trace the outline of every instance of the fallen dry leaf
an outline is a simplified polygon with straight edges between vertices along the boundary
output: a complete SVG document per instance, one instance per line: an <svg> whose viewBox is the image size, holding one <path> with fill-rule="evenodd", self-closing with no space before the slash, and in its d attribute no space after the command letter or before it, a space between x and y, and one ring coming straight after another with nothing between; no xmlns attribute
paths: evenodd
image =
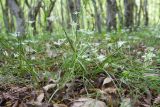
<svg viewBox="0 0 160 107"><path fill-rule="evenodd" d="M156 99L155 97L154 104L159 105L160 105L160 93L157 97Z"/></svg>
<svg viewBox="0 0 160 107"><path fill-rule="evenodd" d="M102 86L102 90L104 93L111 94L116 94L117 89L116 88L114 85L112 78L108 78L108 77L104 79Z"/></svg>
<svg viewBox="0 0 160 107"><path fill-rule="evenodd" d="M145 99L143 100L145 101L147 105L151 106L152 95L150 91L150 90L147 89L146 91L146 95L147 95Z"/></svg>
<svg viewBox="0 0 160 107"><path fill-rule="evenodd" d="M103 102L95 99L89 98L80 98L77 100L75 100L71 106L72 107L107 107L107 105Z"/></svg>
<svg viewBox="0 0 160 107"><path fill-rule="evenodd" d="M10 91L13 93L18 93L16 92L22 93L27 91L28 90L30 89L27 87L21 87L23 88L17 87L12 87Z"/></svg>
<svg viewBox="0 0 160 107"><path fill-rule="evenodd" d="M52 89L56 87L56 84L49 84L43 87L44 91L46 91L46 92L50 89Z"/></svg>
<svg viewBox="0 0 160 107"><path fill-rule="evenodd" d="M112 94L116 94L117 90L117 89L113 87L108 87L110 88L107 88L103 90L105 93Z"/></svg>
<svg viewBox="0 0 160 107"><path fill-rule="evenodd" d="M19 105L19 107L28 107L25 103L21 102Z"/></svg>
<svg viewBox="0 0 160 107"><path fill-rule="evenodd" d="M41 103L43 101L44 97L44 93L42 93L37 97L36 102L37 102Z"/></svg>
<svg viewBox="0 0 160 107"><path fill-rule="evenodd" d="M13 105L12 107L17 107L19 105L19 101L17 100Z"/></svg>
<svg viewBox="0 0 160 107"><path fill-rule="evenodd" d="M25 47L26 52L31 53L35 53L36 52L32 47L28 46Z"/></svg>
<svg viewBox="0 0 160 107"><path fill-rule="evenodd" d="M111 87L109 86L114 85L112 81L113 81L112 78L107 77L107 78L104 79L102 86L102 88Z"/></svg>
<svg viewBox="0 0 160 107"><path fill-rule="evenodd" d="M146 104L141 104L142 107L152 107L150 105Z"/></svg>
<svg viewBox="0 0 160 107"><path fill-rule="evenodd" d="M26 104L27 106L28 107L55 107L51 104L47 103L42 103L34 102L30 102Z"/></svg>
<svg viewBox="0 0 160 107"><path fill-rule="evenodd" d="M61 104L54 104L54 107L69 107L67 105Z"/></svg>

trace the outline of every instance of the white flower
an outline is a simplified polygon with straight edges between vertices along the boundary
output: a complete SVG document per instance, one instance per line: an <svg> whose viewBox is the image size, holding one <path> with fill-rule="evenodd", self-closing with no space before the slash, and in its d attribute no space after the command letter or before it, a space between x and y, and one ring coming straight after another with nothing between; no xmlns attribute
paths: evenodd
<svg viewBox="0 0 160 107"><path fill-rule="evenodd" d="M94 34L94 31L89 31L89 30L85 32L86 34L90 35Z"/></svg>
<svg viewBox="0 0 160 107"><path fill-rule="evenodd" d="M54 45L59 46L60 46L64 43L66 39L59 39L58 41L54 42Z"/></svg>
<svg viewBox="0 0 160 107"><path fill-rule="evenodd" d="M37 51L32 48L33 47L26 46L25 48L26 52L32 53Z"/></svg>
<svg viewBox="0 0 160 107"><path fill-rule="evenodd" d="M95 54L96 54L98 50L95 48L91 48L91 52Z"/></svg>
<svg viewBox="0 0 160 107"><path fill-rule="evenodd" d="M3 53L5 56L9 56L8 52L7 51L3 51Z"/></svg>
<svg viewBox="0 0 160 107"><path fill-rule="evenodd" d="M106 56L102 54L101 54L97 56L97 59L101 62L103 62L106 58Z"/></svg>
<svg viewBox="0 0 160 107"><path fill-rule="evenodd" d="M91 59L88 54L83 55L81 57L87 61L91 61Z"/></svg>
<svg viewBox="0 0 160 107"><path fill-rule="evenodd" d="M123 46L126 42L127 41L119 41L117 42L118 48L119 48Z"/></svg>
<svg viewBox="0 0 160 107"><path fill-rule="evenodd" d="M144 58L144 61L152 61L152 57L153 58L157 56L152 52L148 52L150 53L144 53L146 54L141 57Z"/></svg>
<svg viewBox="0 0 160 107"><path fill-rule="evenodd" d="M100 43L92 43L92 45L97 47L98 45L99 47Z"/></svg>
<svg viewBox="0 0 160 107"><path fill-rule="evenodd" d="M151 51L151 52L155 50L154 47L148 47L147 46L146 51Z"/></svg>
<svg viewBox="0 0 160 107"><path fill-rule="evenodd" d="M45 18L50 21L53 21L58 19L59 18L55 16L52 16Z"/></svg>
<svg viewBox="0 0 160 107"><path fill-rule="evenodd" d="M20 36L20 32L15 32L10 34L15 37L19 37Z"/></svg>
<svg viewBox="0 0 160 107"><path fill-rule="evenodd" d="M74 14L76 15L80 13L81 12L75 11Z"/></svg>
<svg viewBox="0 0 160 107"><path fill-rule="evenodd" d="M15 58L19 57L19 53L15 53L13 54Z"/></svg>
<svg viewBox="0 0 160 107"><path fill-rule="evenodd" d="M27 23L31 24L35 22L34 20L31 20L27 21Z"/></svg>
<svg viewBox="0 0 160 107"><path fill-rule="evenodd" d="M76 27L78 24L75 22L73 20L70 24L72 25L70 26Z"/></svg>
<svg viewBox="0 0 160 107"><path fill-rule="evenodd" d="M35 40L24 40L25 43L37 43L39 41Z"/></svg>
<svg viewBox="0 0 160 107"><path fill-rule="evenodd" d="M110 65L107 63L105 63L103 67L104 68L106 68Z"/></svg>

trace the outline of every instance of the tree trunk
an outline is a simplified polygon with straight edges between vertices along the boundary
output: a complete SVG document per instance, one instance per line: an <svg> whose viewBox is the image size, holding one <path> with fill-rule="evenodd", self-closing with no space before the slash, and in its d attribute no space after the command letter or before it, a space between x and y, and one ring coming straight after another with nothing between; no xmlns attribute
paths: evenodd
<svg viewBox="0 0 160 107"><path fill-rule="evenodd" d="M159 2L159 23L160 21L160 0Z"/></svg>
<svg viewBox="0 0 160 107"><path fill-rule="evenodd" d="M51 0L51 2L49 6L49 9L45 12L47 13L46 16L47 18L51 17L51 13L55 5L56 1L56 0L53 1ZM54 31L53 30L52 26L53 20L51 19L52 20L48 19L47 22L46 30L50 32Z"/></svg>
<svg viewBox="0 0 160 107"><path fill-rule="evenodd" d="M137 27L138 26L141 24L141 13L143 9L142 2L142 0L140 0L140 5L138 15Z"/></svg>
<svg viewBox="0 0 160 107"><path fill-rule="evenodd" d="M9 19L9 15L8 4L7 0L6 0L5 5L4 7L1 0L0 1L1 7L3 16L3 20L5 27L7 33L10 32Z"/></svg>
<svg viewBox="0 0 160 107"><path fill-rule="evenodd" d="M64 15L64 11L63 7L64 3L63 5L63 0L61 0L60 4L61 2L61 21L63 28L65 26Z"/></svg>
<svg viewBox="0 0 160 107"><path fill-rule="evenodd" d="M15 30L14 17L13 13L10 11L9 12L10 15L9 20L9 26L10 32L16 31Z"/></svg>
<svg viewBox="0 0 160 107"><path fill-rule="evenodd" d="M104 12L103 7L103 5L102 0L98 0L98 3L102 14Z"/></svg>
<svg viewBox="0 0 160 107"><path fill-rule="evenodd" d="M107 25L107 31L111 31L112 29L116 30L116 24L117 26L116 20L117 6L116 0L107 0L107 21L106 19Z"/></svg>
<svg viewBox="0 0 160 107"><path fill-rule="evenodd" d="M68 5L71 16L73 22L76 23L77 23L77 29L81 28L80 27L79 23L78 16L80 12L81 2L81 0L68 0Z"/></svg>
<svg viewBox="0 0 160 107"><path fill-rule="evenodd" d="M16 31L19 35L16 36L24 36L25 34L25 25L24 14L17 1L15 0L8 0L8 4L10 9L13 13L16 18Z"/></svg>
<svg viewBox="0 0 160 107"><path fill-rule="evenodd" d="M28 8L31 8L31 6L28 1L29 0L25 0L25 4L26 4Z"/></svg>
<svg viewBox="0 0 160 107"><path fill-rule="evenodd" d="M122 22L124 22L123 17L122 7L121 4L121 0L118 0L118 4L120 5L117 6L117 10L119 22L119 28L122 28L124 23Z"/></svg>
<svg viewBox="0 0 160 107"><path fill-rule="evenodd" d="M31 8L28 15L29 16L29 20L31 23L31 25L33 29L33 34L36 34L37 33L36 28L36 18L38 14L38 13L40 10L41 5L42 1L43 0L38 0L36 5L32 7Z"/></svg>
<svg viewBox="0 0 160 107"><path fill-rule="evenodd" d="M144 0L144 18L145 20L144 25L147 26L148 26L149 21L148 12L148 8L147 10L148 6L148 0Z"/></svg>
<svg viewBox="0 0 160 107"><path fill-rule="evenodd" d="M96 0L92 0L94 8L95 16L95 24L98 30L98 34L99 33L103 32L101 30L101 20L100 11L98 11L98 9L96 5L96 3L97 5Z"/></svg>
<svg viewBox="0 0 160 107"><path fill-rule="evenodd" d="M135 0L124 0L124 5L125 11L124 9L125 23L125 27L131 29L132 29L132 28L134 24L134 6Z"/></svg>
<svg viewBox="0 0 160 107"><path fill-rule="evenodd" d="M77 30L80 29L79 14L80 14L81 4L81 0L76 0L76 5L77 17L77 21L76 19L77 23Z"/></svg>

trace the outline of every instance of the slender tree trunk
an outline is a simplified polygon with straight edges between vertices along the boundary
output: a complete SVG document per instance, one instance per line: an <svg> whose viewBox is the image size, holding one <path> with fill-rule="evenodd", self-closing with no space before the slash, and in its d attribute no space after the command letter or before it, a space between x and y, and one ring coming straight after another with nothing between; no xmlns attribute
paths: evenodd
<svg viewBox="0 0 160 107"><path fill-rule="evenodd" d="M158 4L159 4L159 23L160 21L160 0Z"/></svg>
<svg viewBox="0 0 160 107"><path fill-rule="evenodd" d="M42 21L43 15L42 17L42 12L40 10L38 13L38 21L37 21L40 28L43 28L44 27Z"/></svg>
<svg viewBox="0 0 160 107"><path fill-rule="evenodd" d="M117 24L116 20L117 6L116 0L107 0L107 21L106 19L107 25L107 31L111 31L112 29L116 30L116 26Z"/></svg>
<svg viewBox="0 0 160 107"><path fill-rule="evenodd" d="M29 0L25 0L25 4L26 4L28 8L31 8L31 6L29 2L27 1Z"/></svg>
<svg viewBox="0 0 160 107"><path fill-rule="evenodd" d="M9 11L10 15L10 16L9 20L10 18L9 24L10 28L10 32L13 32L15 29L14 19L13 15L11 11Z"/></svg>
<svg viewBox="0 0 160 107"><path fill-rule="evenodd" d="M141 22L141 15L143 8L142 4L142 0L140 0L140 5L139 9L138 16L137 26L140 26Z"/></svg>
<svg viewBox="0 0 160 107"><path fill-rule="evenodd" d="M98 33L101 33L102 32L101 27L101 17L100 12L96 5L97 5L96 0L92 0L94 8L95 16L95 24L98 30Z"/></svg>
<svg viewBox="0 0 160 107"><path fill-rule="evenodd" d="M75 10L75 6L73 0L68 0L69 12L70 10L71 17L74 22L76 22L76 17Z"/></svg>
<svg viewBox="0 0 160 107"><path fill-rule="evenodd" d="M61 21L63 28L65 26L64 15L64 11L63 7L64 3L63 5L63 0L61 0L61 19L62 17Z"/></svg>
<svg viewBox="0 0 160 107"><path fill-rule="evenodd" d="M47 13L46 16L47 18L51 17L51 12L52 12L56 2L56 0L53 1L52 0L49 6L49 9L45 12ZM53 22L53 20L48 19L47 22L46 30L50 32L54 31L53 30L52 26Z"/></svg>
<svg viewBox="0 0 160 107"><path fill-rule="evenodd" d="M160 0L158 4L159 4L159 23L160 21Z"/></svg>
<svg viewBox="0 0 160 107"><path fill-rule="evenodd" d="M103 6L103 0L98 0L98 5L100 8L101 18L101 22L102 26L106 26L106 20L105 20L102 18L106 16L105 15L104 11L105 13Z"/></svg>
<svg viewBox="0 0 160 107"><path fill-rule="evenodd" d="M135 14L134 17L135 15L134 20L135 25L138 25L138 17L139 11L138 6L135 2L134 9L134 13Z"/></svg>
<svg viewBox="0 0 160 107"><path fill-rule="evenodd" d="M77 20L76 18L77 24L77 30L80 29L80 23L79 16L81 9L81 0L76 0L76 4L75 2L76 7L77 17L76 16Z"/></svg>
<svg viewBox="0 0 160 107"><path fill-rule="evenodd" d="M124 26L123 23L124 25L123 21L124 23L123 16L122 8L121 4L121 0L118 0L119 4L117 7L118 17L120 26L119 24L119 28L122 28Z"/></svg>
<svg viewBox="0 0 160 107"><path fill-rule="evenodd" d="M71 20L72 20L70 16L71 12L70 11L70 4L69 6L70 2L67 0L66 1L66 5L67 3L66 7L66 11L67 15L66 16L67 24L67 28L70 29L71 27Z"/></svg>
<svg viewBox="0 0 160 107"><path fill-rule="evenodd" d="M78 16L80 12L81 2L81 0L68 0L68 5L71 16L73 22L77 23L77 29L81 28L80 27L79 23Z"/></svg>
<svg viewBox="0 0 160 107"><path fill-rule="evenodd" d="M0 1L1 7L3 16L3 20L5 27L7 33L10 32L9 19L9 15L8 4L7 0L5 1L5 5L4 7L1 0Z"/></svg>
<svg viewBox="0 0 160 107"><path fill-rule="evenodd" d="M144 0L144 18L145 20L144 25L147 26L148 26L149 21L148 10L148 0Z"/></svg>
<svg viewBox="0 0 160 107"><path fill-rule="evenodd" d="M37 2L35 6L31 7L31 8L28 14L29 18L29 21L31 21L31 25L33 29L33 34L36 34L37 33L36 24L36 18L38 14L38 13L40 10L41 5L42 1L43 0L37 0Z"/></svg>
<svg viewBox="0 0 160 107"><path fill-rule="evenodd" d="M98 2L100 9L101 13L103 13L104 12L103 7L103 5L102 0L98 0Z"/></svg>
<svg viewBox="0 0 160 107"><path fill-rule="evenodd" d="M20 36L24 36L25 34L25 25L24 14L21 8L20 7L20 6L16 0L8 0L8 4L10 9L13 13L16 18L16 31L19 35Z"/></svg>
<svg viewBox="0 0 160 107"><path fill-rule="evenodd" d="M124 11L125 23L125 27L131 29L133 27L134 23L134 6L135 0L124 0L124 4L125 10Z"/></svg>

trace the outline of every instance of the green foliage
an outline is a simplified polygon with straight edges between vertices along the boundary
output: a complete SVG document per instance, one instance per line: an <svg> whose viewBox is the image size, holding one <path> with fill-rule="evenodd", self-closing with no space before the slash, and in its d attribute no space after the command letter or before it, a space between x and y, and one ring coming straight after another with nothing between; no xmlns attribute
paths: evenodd
<svg viewBox="0 0 160 107"><path fill-rule="evenodd" d="M117 78L120 81L116 84L119 89L124 88L124 83L130 90L130 94L138 95L147 89L156 90L156 93L159 93L159 87L160 79L156 76L160 73L158 64L160 63L159 38L156 30L152 32L152 28L141 28L141 30L133 32L123 31L107 33L107 35L100 36L96 34L86 34L81 32L75 33L76 32L70 33L60 31L56 34L49 34L45 33L40 35L35 36L29 35L27 38L23 39L18 38L11 35L1 34L0 39L0 60L1 64L0 71L0 76L4 76L3 80L7 80L4 78L12 78L8 82L14 83L18 83L21 81L16 81L23 79L22 83L31 83L35 84L43 78L47 79L50 78L60 81L59 82L63 87L68 81L72 81L74 78L81 77L83 78L85 85L88 78L92 78L96 77L98 73L104 73L108 76ZM47 52L48 47L54 55L50 56ZM8 75L11 77L6 77ZM14 78L18 78L17 80Z"/></svg>

